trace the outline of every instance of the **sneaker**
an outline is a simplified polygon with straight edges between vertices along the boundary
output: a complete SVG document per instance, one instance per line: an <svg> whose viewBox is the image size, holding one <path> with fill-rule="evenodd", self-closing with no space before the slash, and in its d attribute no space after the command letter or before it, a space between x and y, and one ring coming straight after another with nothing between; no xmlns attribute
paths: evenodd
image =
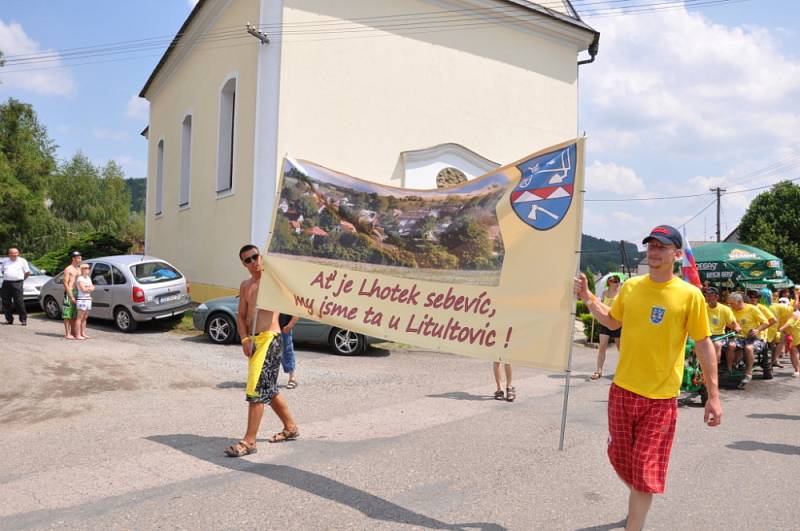
<svg viewBox="0 0 800 531"><path fill-rule="evenodd" d="M752 375L745 375L741 381L741 384L744 385L752 381Z"/></svg>

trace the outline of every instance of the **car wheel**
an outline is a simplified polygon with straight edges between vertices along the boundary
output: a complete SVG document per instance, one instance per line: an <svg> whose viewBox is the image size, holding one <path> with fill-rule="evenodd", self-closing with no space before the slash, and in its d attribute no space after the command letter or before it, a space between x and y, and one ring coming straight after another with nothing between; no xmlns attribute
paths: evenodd
<svg viewBox="0 0 800 531"><path fill-rule="evenodd" d="M334 352L339 355L356 355L362 353L365 349L366 342L364 336L350 331L337 328L333 328L329 337L329 345Z"/></svg>
<svg viewBox="0 0 800 531"><path fill-rule="evenodd" d="M205 331L211 341L217 344L228 344L232 342L236 335L236 323L229 315L222 313L215 313L210 316L207 322Z"/></svg>
<svg viewBox="0 0 800 531"><path fill-rule="evenodd" d="M138 323L134 320L130 311L123 307L119 307L114 314L114 319L116 327L122 332L129 333L135 331L138 327Z"/></svg>
<svg viewBox="0 0 800 531"><path fill-rule="evenodd" d="M62 311L60 306L54 297L48 295L44 300L43 307L44 311L48 318L53 319L60 319L62 315Z"/></svg>

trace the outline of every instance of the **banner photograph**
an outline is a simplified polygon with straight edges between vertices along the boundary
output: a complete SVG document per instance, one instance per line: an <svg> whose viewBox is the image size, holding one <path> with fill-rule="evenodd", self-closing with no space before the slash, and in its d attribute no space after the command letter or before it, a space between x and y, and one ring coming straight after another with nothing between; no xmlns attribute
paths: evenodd
<svg viewBox="0 0 800 531"><path fill-rule="evenodd" d="M538 152L484 175L446 189L420 190L397 188L349 176L306 161L285 159L259 293L258 306L327 323L378 338L463 355L555 370L565 370L573 322L572 280L578 263L583 177L583 139L577 139Z"/></svg>

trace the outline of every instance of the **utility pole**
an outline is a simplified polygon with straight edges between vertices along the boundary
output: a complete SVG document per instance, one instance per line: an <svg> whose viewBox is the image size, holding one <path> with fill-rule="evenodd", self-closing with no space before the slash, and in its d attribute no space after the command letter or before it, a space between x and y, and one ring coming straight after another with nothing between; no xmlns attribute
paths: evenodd
<svg viewBox="0 0 800 531"><path fill-rule="evenodd" d="M719 187L712 188L709 190L716 193L716 201L717 205L716 212L716 241L719 242L721 241L720 226L721 228L721 194L727 190Z"/></svg>

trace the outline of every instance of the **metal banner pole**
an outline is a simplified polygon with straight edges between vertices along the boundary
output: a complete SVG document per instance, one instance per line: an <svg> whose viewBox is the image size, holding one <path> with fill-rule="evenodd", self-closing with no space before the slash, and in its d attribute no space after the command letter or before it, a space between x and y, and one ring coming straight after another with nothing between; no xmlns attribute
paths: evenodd
<svg viewBox="0 0 800 531"><path fill-rule="evenodd" d="M574 332L576 313L576 305L574 296L570 297L572 308L570 314L570 324L568 328L568 360L565 375L565 387L561 423L559 443L559 451L563 451L570 386L574 344L573 336ZM582 228L584 196L585 193L582 170L583 166L583 150L579 149L579 157L578 166L581 170L580 208L578 212L577 235L576 233L577 245L575 271L576 276L581 274L580 261L582 245Z"/></svg>
<svg viewBox="0 0 800 531"><path fill-rule="evenodd" d="M559 445L559 451L563 451L565 434L566 423L569 395L571 379L572 362L573 356L574 342L573 338L575 318L574 303L573 304L573 312L570 313L571 319L571 324L569 328L569 348L568 361L565 376L565 387L561 421ZM576 273L578 276L580 273L580 267L579 264ZM577 254L580 256L580 249Z"/></svg>

